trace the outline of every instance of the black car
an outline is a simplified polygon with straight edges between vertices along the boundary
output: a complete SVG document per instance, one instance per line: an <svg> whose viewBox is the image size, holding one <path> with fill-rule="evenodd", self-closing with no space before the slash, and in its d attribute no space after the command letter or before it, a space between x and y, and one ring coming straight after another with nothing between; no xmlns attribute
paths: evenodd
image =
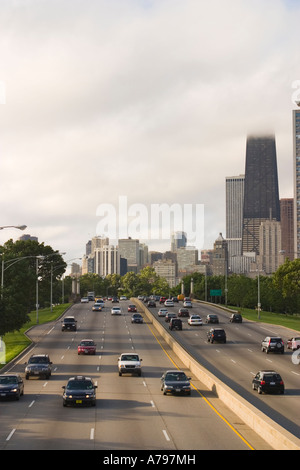
<svg viewBox="0 0 300 470"><path fill-rule="evenodd" d="M176 318L176 315L177 314L173 313L168 312L165 316L165 322L171 322L169 321L173 318Z"/></svg>
<svg viewBox="0 0 300 470"><path fill-rule="evenodd" d="M226 343L226 334L224 329L218 328L212 328L207 332L207 336L208 342L209 342L213 343L214 341Z"/></svg>
<svg viewBox="0 0 300 470"><path fill-rule="evenodd" d="M252 381L252 389L257 390L259 394L266 392L276 392L284 394L284 383L280 375L276 372L272 370L263 370L258 372Z"/></svg>
<svg viewBox="0 0 300 470"><path fill-rule="evenodd" d="M182 330L182 320L178 318L171 318L170 322L169 323L169 329L171 330L175 329L176 330Z"/></svg>
<svg viewBox="0 0 300 470"><path fill-rule="evenodd" d="M24 384L22 379L19 374L11 373L0 375L0 399L12 399L19 400L20 396L24 395Z"/></svg>
<svg viewBox="0 0 300 470"><path fill-rule="evenodd" d="M73 316L66 316L62 321L62 331L76 331L77 329L77 322Z"/></svg>
<svg viewBox="0 0 300 470"><path fill-rule="evenodd" d="M190 382L191 378L186 376L185 372L177 370L168 370L162 375L161 380L161 390L165 396L168 393L174 394L179 393L190 395L191 393L191 387Z"/></svg>
<svg viewBox="0 0 300 470"><path fill-rule="evenodd" d="M143 323L143 316L139 313L134 313L131 318L131 323Z"/></svg>
<svg viewBox="0 0 300 470"><path fill-rule="evenodd" d="M261 346L261 348L262 352L266 352L267 354L270 352L280 353L283 354L284 352L284 345L283 340L279 337L272 337L268 336L262 341Z"/></svg>
<svg viewBox="0 0 300 470"><path fill-rule="evenodd" d="M151 308L152 307L154 307L155 309L156 305L156 302L153 300L149 300L147 304L147 306Z"/></svg>
<svg viewBox="0 0 300 470"><path fill-rule="evenodd" d="M206 323L219 323L219 320L218 315L214 314L208 314L206 317Z"/></svg>
<svg viewBox="0 0 300 470"><path fill-rule="evenodd" d="M241 323L242 321L242 315L237 313L233 313L230 318L230 322L235 323Z"/></svg>
<svg viewBox="0 0 300 470"><path fill-rule="evenodd" d="M76 376L69 379L67 385L62 387L64 389L63 396L63 406L72 405L88 405L95 406L96 402L96 391L97 385L95 385L92 379L88 377L80 376Z"/></svg>
<svg viewBox="0 0 300 470"><path fill-rule="evenodd" d="M33 354L29 359L27 364L26 362L25 373L25 377L27 381L30 376L41 377L48 379L50 378L52 370L52 363L48 354Z"/></svg>

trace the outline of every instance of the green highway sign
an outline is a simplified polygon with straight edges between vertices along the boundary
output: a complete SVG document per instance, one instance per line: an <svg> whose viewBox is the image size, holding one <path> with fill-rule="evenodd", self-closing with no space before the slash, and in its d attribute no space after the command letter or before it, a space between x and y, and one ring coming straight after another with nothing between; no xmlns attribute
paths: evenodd
<svg viewBox="0 0 300 470"><path fill-rule="evenodd" d="M220 289L218 290L210 290L210 296L222 296L222 290Z"/></svg>

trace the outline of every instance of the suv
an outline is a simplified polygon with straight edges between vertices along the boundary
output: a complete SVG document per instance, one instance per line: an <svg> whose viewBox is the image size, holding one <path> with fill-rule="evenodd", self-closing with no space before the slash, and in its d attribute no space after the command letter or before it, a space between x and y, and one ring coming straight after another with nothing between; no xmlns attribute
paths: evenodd
<svg viewBox="0 0 300 470"><path fill-rule="evenodd" d="M182 330L182 320L178 318L171 318L169 325L169 329L171 330L175 329L176 330Z"/></svg>
<svg viewBox="0 0 300 470"><path fill-rule="evenodd" d="M270 352L277 352L283 354L284 352L284 344L281 338L279 337L272 337L268 336L262 341L261 346L261 348L262 352L266 352L267 354Z"/></svg>
<svg viewBox="0 0 300 470"><path fill-rule="evenodd" d="M51 362L48 354L37 354L30 357L25 369L25 376L26 380L28 380L30 376L36 376L40 377L43 376L47 379L49 379L51 375L52 369L51 364L52 366L52 362Z"/></svg>
<svg viewBox="0 0 300 470"><path fill-rule="evenodd" d="M118 364L119 376L122 376L122 373L127 373L138 374L138 376L141 376L141 368L142 370L141 363L142 359L140 359L138 354L136 353L122 353L120 357L118 359Z"/></svg>
<svg viewBox="0 0 300 470"><path fill-rule="evenodd" d="M263 370L258 372L252 381L252 389L257 390L260 395L263 392L268 392L277 391L282 394L284 393L284 383L280 375L276 372L272 370Z"/></svg>
<svg viewBox="0 0 300 470"><path fill-rule="evenodd" d="M88 377L80 376L76 376L69 379L67 385L62 387L64 389L63 396L63 406L72 405L88 405L95 406L96 402L96 391L97 385L95 385L92 379Z"/></svg>
<svg viewBox="0 0 300 470"><path fill-rule="evenodd" d="M207 336L208 342L209 342L213 343L214 341L226 343L226 334L224 329L218 328L212 328L207 332Z"/></svg>
<svg viewBox="0 0 300 470"><path fill-rule="evenodd" d="M71 331L75 331L77 330L77 326L76 324L77 322L73 316L66 316L62 321L62 331L67 331L65 330Z"/></svg>

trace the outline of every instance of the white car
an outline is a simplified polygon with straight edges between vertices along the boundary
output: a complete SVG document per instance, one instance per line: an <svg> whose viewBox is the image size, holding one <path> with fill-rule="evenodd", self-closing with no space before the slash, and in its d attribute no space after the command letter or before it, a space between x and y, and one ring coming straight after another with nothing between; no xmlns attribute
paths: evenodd
<svg viewBox="0 0 300 470"><path fill-rule="evenodd" d="M183 306L186 308L192 308L192 302L190 301L184 301Z"/></svg>
<svg viewBox="0 0 300 470"><path fill-rule="evenodd" d="M142 359L140 359L138 354L130 352L131 353L122 353L118 359L118 366L119 376L121 376L123 372L124 373L138 374L140 377L141 375L142 368L141 363Z"/></svg>
<svg viewBox="0 0 300 470"><path fill-rule="evenodd" d="M165 317L168 312L168 310L164 308L160 308L162 309L159 309L158 314L159 317Z"/></svg>
<svg viewBox="0 0 300 470"><path fill-rule="evenodd" d="M89 303L89 301L88 297L85 297L81 298L81 303Z"/></svg>
<svg viewBox="0 0 300 470"><path fill-rule="evenodd" d="M202 321L201 317L198 315L191 315L188 320L188 324L191 326L197 325L201 325L203 324Z"/></svg>
<svg viewBox="0 0 300 470"><path fill-rule="evenodd" d="M121 315L121 308L116 306L115 306L111 308L111 314L114 315Z"/></svg>
<svg viewBox="0 0 300 470"><path fill-rule="evenodd" d="M174 302L172 300L168 299L164 302L164 305L167 307L174 307Z"/></svg>

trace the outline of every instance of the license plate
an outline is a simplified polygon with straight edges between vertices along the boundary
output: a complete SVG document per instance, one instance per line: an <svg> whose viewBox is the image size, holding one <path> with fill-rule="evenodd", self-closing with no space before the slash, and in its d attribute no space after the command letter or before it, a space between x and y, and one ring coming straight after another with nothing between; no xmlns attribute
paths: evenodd
<svg viewBox="0 0 300 470"><path fill-rule="evenodd" d="M271 386L275 385L275 382L270 382L270 385L273 385Z"/></svg>
<svg viewBox="0 0 300 470"><path fill-rule="evenodd" d="M76 400L76 404L82 404L82 400Z"/></svg>
<svg viewBox="0 0 300 470"><path fill-rule="evenodd" d="M4 397L6 396L6 393L1 393L1 396Z"/></svg>
<svg viewBox="0 0 300 470"><path fill-rule="evenodd" d="M176 389L176 392L180 392L182 390L180 389Z"/></svg>

